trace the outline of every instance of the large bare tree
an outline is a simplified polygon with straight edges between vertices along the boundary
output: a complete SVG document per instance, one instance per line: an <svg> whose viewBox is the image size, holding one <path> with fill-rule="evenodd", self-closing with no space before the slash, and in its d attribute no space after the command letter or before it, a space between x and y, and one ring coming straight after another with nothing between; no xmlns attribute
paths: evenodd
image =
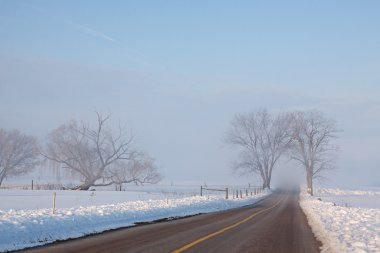
<svg viewBox="0 0 380 253"><path fill-rule="evenodd" d="M60 164L65 168L74 171L80 175L84 181L77 189L87 190L92 186L110 185L113 182L96 182L106 177L106 171L113 166L117 162L130 160L136 152L132 146L133 137L127 134L125 130L120 127L116 133L111 131L106 125L111 115L103 116L97 112L97 123L95 128L92 128L87 124L74 121L64 124L51 132L46 151L42 153L45 157Z"/></svg>
<svg viewBox="0 0 380 253"><path fill-rule="evenodd" d="M292 118L291 131L293 141L291 147L291 159L292 159L300 163L305 169L308 192L313 196L313 179L319 176L322 172L333 168L333 164L338 147L331 142L337 137L338 130L337 130L335 121L327 118L319 111L311 110L313 111L301 111L293 112L291 118Z"/></svg>
<svg viewBox="0 0 380 253"><path fill-rule="evenodd" d="M287 149L290 142L288 133L289 127L289 119L288 114L279 114L275 116L271 115L267 110L261 110L248 114L235 116L231 123L230 128L226 133L225 141L229 144L239 147L240 150L239 157L233 165L234 170L242 172L243 174L250 173L255 173L260 175L262 179L264 188L270 188L272 172L277 162Z"/></svg>
<svg viewBox="0 0 380 253"><path fill-rule="evenodd" d="M37 141L34 137L26 135L21 133L17 130L7 131L0 128L0 186L4 179L8 177L15 176L26 173L32 170L39 162L38 158L39 154L37 145Z"/></svg>

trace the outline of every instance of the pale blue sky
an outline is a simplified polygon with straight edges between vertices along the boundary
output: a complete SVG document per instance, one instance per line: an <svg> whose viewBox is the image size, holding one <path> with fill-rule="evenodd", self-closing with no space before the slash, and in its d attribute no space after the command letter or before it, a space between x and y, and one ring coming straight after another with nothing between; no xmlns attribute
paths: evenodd
<svg viewBox="0 0 380 253"><path fill-rule="evenodd" d="M380 185L380 159L378 155L380 135L380 2L376 1L54 1L38 1L0 0L0 127L13 128L44 138L50 130L71 118L92 120L94 110L111 111L115 119L127 123L139 137L139 144L154 156L168 180L229 181L229 163L232 158L230 150L223 145L222 138L230 120L235 113L245 112L265 107L272 111L313 108L318 109L335 118L343 132L339 141L342 150L334 176L340 176L329 183L340 185Z"/></svg>

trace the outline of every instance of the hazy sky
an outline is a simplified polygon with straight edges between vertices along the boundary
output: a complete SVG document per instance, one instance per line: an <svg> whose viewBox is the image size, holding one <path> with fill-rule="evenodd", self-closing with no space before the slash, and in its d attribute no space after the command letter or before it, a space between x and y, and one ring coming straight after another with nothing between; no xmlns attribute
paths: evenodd
<svg viewBox="0 0 380 253"><path fill-rule="evenodd" d="M296 109L318 109L337 121L339 128L343 130L338 141L341 148L336 171L330 174L332 178L327 184L347 187L380 185L380 1L128 1L38 1L0 0L0 127L8 129L16 128L43 140L52 129L71 119L94 121L94 110L112 113L114 122L122 121L138 136L138 144L157 159L157 163L168 181L229 182L234 180L229 167L233 151L222 143L223 135L234 114L265 108L273 112ZM241 182L256 181L245 177Z"/></svg>

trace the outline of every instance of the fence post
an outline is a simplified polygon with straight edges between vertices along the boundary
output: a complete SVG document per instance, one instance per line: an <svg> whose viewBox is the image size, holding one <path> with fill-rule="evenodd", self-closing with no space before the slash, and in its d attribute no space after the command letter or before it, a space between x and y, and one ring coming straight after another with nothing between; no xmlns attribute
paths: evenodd
<svg viewBox="0 0 380 253"><path fill-rule="evenodd" d="M32 180L31 186L31 190L33 190L34 186L34 181Z"/></svg>
<svg viewBox="0 0 380 253"><path fill-rule="evenodd" d="M201 186L200 196L203 196L203 186Z"/></svg>
<svg viewBox="0 0 380 253"><path fill-rule="evenodd" d="M242 191L240 189L240 198L244 198L242 196Z"/></svg>
<svg viewBox="0 0 380 253"><path fill-rule="evenodd" d="M246 188L246 197L248 197L248 190Z"/></svg>
<svg viewBox="0 0 380 253"><path fill-rule="evenodd" d="M226 199L228 199L228 188L226 188Z"/></svg>
<svg viewBox="0 0 380 253"><path fill-rule="evenodd" d="M54 192L53 195L53 208L52 213L55 214L56 204L56 192Z"/></svg>

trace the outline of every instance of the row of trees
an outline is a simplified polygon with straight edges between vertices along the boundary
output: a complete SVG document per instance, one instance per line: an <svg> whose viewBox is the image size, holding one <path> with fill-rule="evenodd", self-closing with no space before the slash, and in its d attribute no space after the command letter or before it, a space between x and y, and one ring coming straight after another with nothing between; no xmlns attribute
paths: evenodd
<svg viewBox="0 0 380 253"><path fill-rule="evenodd" d="M154 163L154 159L144 152L135 149L133 136L127 133L125 128L119 127L117 131L112 131L108 125L110 115L103 116L96 112L97 122L94 127L82 122L71 121L60 126L51 132L45 147L41 148L35 138L16 131L6 131L0 128L0 185L5 178L27 173L44 160L52 161L73 173L80 176L82 183L75 188L86 191L92 186L105 186L113 184L119 185L133 182L137 184L160 182L161 178ZM322 171L332 168L333 162L337 148L332 142L338 132L334 121L325 117L320 111L299 111L275 114L271 114L264 109L253 113L235 116L226 134L226 142L239 148L239 157L233 164L233 168L244 173L255 173L261 176L264 188L270 188L272 172L281 157L286 157L299 163L305 170L307 186L311 194L313 194L313 179L320 175Z"/></svg>
<svg viewBox="0 0 380 253"><path fill-rule="evenodd" d="M73 173L80 176L82 183L73 189L87 190L92 186L105 186L113 184L119 185L133 182L137 184L150 183L156 183L160 181L162 177L158 172L153 159L146 152L140 151L134 146L134 137L126 132L125 128L119 127L117 131L112 131L108 126L110 115L104 116L96 112L97 118L96 127L92 127L88 124L81 122L71 121L60 126L52 131L49 135L47 145L43 148L38 146L38 142L34 137L23 134L15 130L10 132L0 129L0 185L5 178L26 173L45 160L49 160L54 162Z"/></svg>
<svg viewBox="0 0 380 253"><path fill-rule="evenodd" d="M319 176L321 172L333 168L333 162L338 148L333 144L333 140L337 137L338 130L334 121L325 117L320 111L298 111L275 114L271 114L266 110L260 110L252 113L236 115L231 122L230 128L227 130L225 138L226 143L239 148L239 155L237 160L233 164L233 169L244 174L249 173L259 174L262 179L264 188L270 188L272 172L281 157L286 157L299 163L305 170L306 180L309 193L313 196L313 179Z"/></svg>

